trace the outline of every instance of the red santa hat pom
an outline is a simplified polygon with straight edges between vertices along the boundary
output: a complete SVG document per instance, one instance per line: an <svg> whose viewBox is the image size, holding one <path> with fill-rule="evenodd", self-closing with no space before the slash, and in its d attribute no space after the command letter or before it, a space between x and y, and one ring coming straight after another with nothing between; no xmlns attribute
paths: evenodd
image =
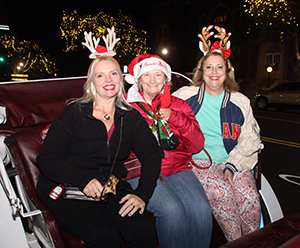
<svg viewBox="0 0 300 248"><path fill-rule="evenodd" d="M171 67L163 60L158 56L150 54L145 54L137 56L134 60L133 58L132 62L128 65L129 72L130 74L125 77L126 81L131 84L137 83L140 76L145 73L154 70L161 70L166 76L168 81L172 80L171 79Z"/></svg>

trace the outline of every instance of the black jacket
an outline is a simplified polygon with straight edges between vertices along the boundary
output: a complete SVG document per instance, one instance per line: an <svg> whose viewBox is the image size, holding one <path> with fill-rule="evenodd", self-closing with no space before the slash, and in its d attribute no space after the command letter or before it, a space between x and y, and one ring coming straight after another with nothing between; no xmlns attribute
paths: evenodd
<svg viewBox="0 0 300 248"><path fill-rule="evenodd" d="M121 179L127 176L127 171L124 167L124 161L129 157L131 150L135 153L141 162L142 166L140 181L137 189L131 192L137 195L147 203L153 192L159 175L161 163L160 152L156 141L149 128L147 123L137 110L133 109L128 111L116 107L114 118L115 127L109 141L107 141L107 132L104 123L92 116L93 108L93 102L80 104L73 103L67 106L52 123L46 138L42 146L37 160L41 173L39 180L39 187L45 188L46 186L50 192L55 185L62 183L69 183L83 190L90 180L95 178L102 182L107 181L117 150L119 143L120 147L113 173L116 177L120 179L117 189L125 188L129 190L131 189L128 183ZM117 196L121 197L129 192L118 191ZM123 117L123 124L121 128L122 119Z"/></svg>

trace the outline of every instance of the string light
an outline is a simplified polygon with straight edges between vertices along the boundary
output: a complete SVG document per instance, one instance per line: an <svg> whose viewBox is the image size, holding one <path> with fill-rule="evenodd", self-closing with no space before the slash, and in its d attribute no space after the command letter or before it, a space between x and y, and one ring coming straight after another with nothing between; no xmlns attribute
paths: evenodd
<svg viewBox="0 0 300 248"><path fill-rule="evenodd" d="M117 37L121 37L121 42L117 42L115 49L118 55L119 59L127 59L131 60L135 56L146 53L150 49L147 45L147 40L146 38L147 32L143 30L139 32L137 30L134 26L130 17L131 16L125 15L120 11L119 11L117 18L101 12L94 16L88 15L80 16L75 9L73 12L69 13L64 11L60 28L61 32L61 38L65 40L66 48L65 46L64 52L75 51L78 49L84 39L84 31L92 32L93 36L97 37L101 37L106 34L106 30L112 26L114 26L116 31ZM105 45L100 43L100 45Z"/></svg>
<svg viewBox="0 0 300 248"><path fill-rule="evenodd" d="M17 61L23 61L22 70L24 73L30 71L28 70L33 70L50 74L54 73L57 70L54 62L50 60L49 55L44 52L42 48L41 48L36 44L25 40L21 41L17 40L15 37L11 36L3 35L5 36L0 36L0 43L4 48L6 52L9 59L11 65Z"/></svg>
<svg viewBox="0 0 300 248"><path fill-rule="evenodd" d="M291 30L299 26L300 17L299 12L299 7L295 2L299 0L245 0L244 8L246 13L248 13L251 18L255 20L254 24L249 26L250 30L255 28L258 24L256 23L260 23L260 29L264 25L273 26L278 29L278 34L282 41L284 36L287 32L287 30Z"/></svg>

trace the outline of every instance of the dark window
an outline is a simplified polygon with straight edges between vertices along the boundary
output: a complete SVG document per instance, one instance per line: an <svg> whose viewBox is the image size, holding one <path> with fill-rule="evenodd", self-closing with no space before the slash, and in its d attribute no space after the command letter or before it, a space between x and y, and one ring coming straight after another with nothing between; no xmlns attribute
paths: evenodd
<svg viewBox="0 0 300 248"><path fill-rule="evenodd" d="M168 40L169 38L169 29L167 25L162 25L158 27L157 32L157 37L159 41L164 40Z"/></svg>

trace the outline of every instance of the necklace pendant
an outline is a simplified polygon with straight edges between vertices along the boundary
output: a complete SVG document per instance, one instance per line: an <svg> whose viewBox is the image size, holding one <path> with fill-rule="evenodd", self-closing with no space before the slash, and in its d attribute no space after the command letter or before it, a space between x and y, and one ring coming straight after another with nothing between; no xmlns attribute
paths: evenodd
<svg viewBox="0 0 300 248"><path fill-rule="evenodd" d="M107 122L110 118L111 117L107 114L106 115L105 113L104 118Z"/></svg>

